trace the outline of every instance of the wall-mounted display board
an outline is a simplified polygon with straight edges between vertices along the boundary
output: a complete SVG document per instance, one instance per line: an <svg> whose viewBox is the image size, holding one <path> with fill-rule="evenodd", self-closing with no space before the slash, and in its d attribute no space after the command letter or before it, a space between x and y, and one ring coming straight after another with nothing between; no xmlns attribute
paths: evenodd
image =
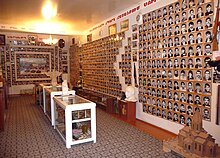
<svg viewBox="0 0 220 158"><path fill-rule="evenodd" d="M15 77L16 81L20 81L37 80L47 80L48 78L45 74L45 73L50 71L51 69L51 53L33 52L15 52Z"/></svg>
<svg viewBox="0 0 220 158"><path fill-rule="evenodd" d="M132 75L134 78L134 83L136 87L137 85L136 69L135 65L137 61L137 52L138 32L138 25L136 24L134 25L132 25L132 37L128 37L127 40L127 45L124 46L124 52L121 53L121 62L119 62L119 70L120 68L122 72L122 76L123 78L124 76L125 82L124 84L130 86L128 85L132 85ZM133 64L133 68L132 70L132 66Z"/></svg>
<svg viewBox="0 0 220 158"><path fill-rule="evenodd" d="M14 40L13 41L9 41L11 42L5 46L0 47L1 55L1 62L3 71L3 75L6 79L9 85L9 86L18 85L27 85L36 83L40 81L41 82L50 82L50 78L49 77L45 75L45 73L54 69L59 71L59 63L63 64L61 65L62 67L65 63L64 58L59 58L59 54L63 52L57 47L59 46L43 46L35 44L36 45L29 45L27 40ZM61 57L66 57L63 53Z"/></svg>
<svg viewBox="0 0 220 158"><path fill-rule="evenodd" d="M192 117L196 108L199 108L204 120L210 121L211 115L211 93L212 70L209 66L206 61L211 58L212 54L213 26L213 2L188 0L184 0L169 5L150 12L143 15L143 24L139 26L139 98L139 102L143 103L143 112L162 118L182 124L191 125Z"/></svg>
<svg viewBox="0 0 220 158"><path fill-rule="evenodd" d="M131 45L127 45L129 46L125 46L124 49L125 50L123 54L121 54L121 56L122 62L119 62L119 67L122 71L122 77L126 78L125 79L125 84L127 85L131 85L132 81L131 83L132 73L132 62L131 49Z"/></svg>
<svg viewBox="0 0 220 158"><path fill-rule="evenodd" d="M70 60L70 82L73 87L81 87L82 81L82 69L81 71L82 67L81 60L82 60L81 56L82 48L77 45L78 44L74 44L72 45L71 45L69 50Z"/></svg>
<svg viewBox="0 0 220 158"><path fill-rule="evenodd" d="M67 50L65 50L65 51L60 48L59 51L59 71L63 73L68 73L69 72L68 67L69 69L69 54Z"/></svg>
<svg viewBox="0 0 220 158"><path fill-rule="evenodd" d="M87 89L104 94L121 97L122 95L122 86L120 82L119 81L119 76L116 72L116 67L113 65L117 62L116 60L116 56L119 55L119 50L122 46L122 41L125 37L124 31L120 33L116 34L85 44L81 47L83 48L81 58L82 56L82 62L81 60L82 65L83 89Z"/></svg>

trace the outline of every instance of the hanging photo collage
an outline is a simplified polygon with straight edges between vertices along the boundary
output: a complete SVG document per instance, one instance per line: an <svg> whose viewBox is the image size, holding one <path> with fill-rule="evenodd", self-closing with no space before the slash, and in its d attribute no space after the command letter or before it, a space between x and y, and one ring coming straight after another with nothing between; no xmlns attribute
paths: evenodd
<svg viewBox="0 0 220 158"><path fill-rule="evenodd" d="M205 2L201 0L196 1L192 0L183 0L158 9L143 15L143 24L139 26L139 93L139 102L143 103L143 112L150 114L172 121L182 124L191 125L192 118L194 111L198 108L202 114L204 120L210 120L211 110L210 112L211 94L212 69L207 63L210 59L212 55L213 25L213 1Z"/></svg>

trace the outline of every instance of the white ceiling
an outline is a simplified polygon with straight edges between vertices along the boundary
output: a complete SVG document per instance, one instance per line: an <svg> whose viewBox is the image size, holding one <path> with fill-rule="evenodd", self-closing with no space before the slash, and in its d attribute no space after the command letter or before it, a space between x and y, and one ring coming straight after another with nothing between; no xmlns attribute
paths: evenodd
<svg viewBox="0 0 220 158"><path fill-rule="evenodd" d="M56 22L67 23L71 25L71 29L75 31L84 31L92 27L102 21L135 4L139 4L140 0L52 0L58 4ZM15 25L26 25L30 22L43 21L43 17L41 14L41 10L44 0L0 0L0 24Z"/></svg>

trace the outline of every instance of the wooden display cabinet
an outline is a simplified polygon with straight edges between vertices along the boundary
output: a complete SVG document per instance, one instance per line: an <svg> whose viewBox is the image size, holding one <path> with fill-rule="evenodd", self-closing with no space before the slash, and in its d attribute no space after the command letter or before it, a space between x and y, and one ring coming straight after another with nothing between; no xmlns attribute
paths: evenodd
<svg viewBox="0 0 220 158"><path fill-rule="evenodd" d="M5 80L1 78L1 75L0 77L0 131L4 131L4 130L6 115L5 109L9 108L8 107L8 88L7 83L4 81Z"/></svg>
<svg viewBox="0 0 220 158"><path fill-rule="evenodd" d="M220 85L218 85L218 95L217 104L216 117L216 124L219 125L220 125Z"/></svg>
<svg viewBox="0 0 220 158"><path fill-rule="evenodd" d="M129 123L134 124L135 124L136 118L136 102L127 101L121 100L119 100L119 113L121 118Z"/></svg>
<svg viewBox="0 0 220 158"><path fill-rule="evenodd" d="M5 111L4 113L5 106L4 95L4 91L3 87L0 86L0 131L3 131L4 129L4 116L5 114L4 115ZM1 81L0 83L2 83Z"/></svg>
<svg viewBox="0 0 220 158"><path fill-rule="evenodd" d="M117 98L112 97L108 97L106 100L106 106L107 104L106 111L109 113L117 113L118 109L117 111Z"/></svg>
<svg viewBox="0 0 220 158"><path fill-rule="evenodd" d="M78 95L82 97L92 101L96 103L98 105L96 106L102 109L105 110L109 113L118 113L118 102L116 97L109 95L93 91L85 89L81 89L78 91Z"/></svg>

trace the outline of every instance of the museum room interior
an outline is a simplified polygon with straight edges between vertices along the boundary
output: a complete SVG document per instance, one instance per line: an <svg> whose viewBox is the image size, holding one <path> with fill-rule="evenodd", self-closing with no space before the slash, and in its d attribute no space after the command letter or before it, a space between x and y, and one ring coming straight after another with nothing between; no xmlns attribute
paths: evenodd
<svg viewBox="0 0 220 158"><path fill-rule="evenodd" d="M10 0L0 0L0 7L0 69L0 157L86 157L138 157L167 157L171 158L186 157L220 157L220 38L219 0L132 0L128 1L118 0L84 0L76 1L60 0L20 1Z"/></svg>

